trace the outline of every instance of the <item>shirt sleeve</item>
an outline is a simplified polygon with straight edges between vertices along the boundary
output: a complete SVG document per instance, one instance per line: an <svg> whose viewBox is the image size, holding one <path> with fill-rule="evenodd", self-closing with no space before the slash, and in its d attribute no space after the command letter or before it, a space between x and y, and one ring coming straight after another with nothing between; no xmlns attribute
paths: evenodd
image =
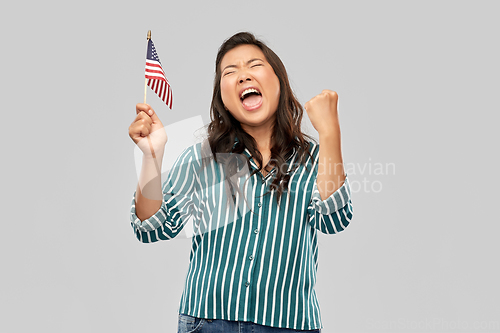
<svg viewBox="0 0 500 333"><path fill-rule="evenodd" d="M347 176L342 186L326 199L322 200L315 180L314 184L312 198L308 207L309 219L309 224L315 228L326 234L334 234L343 231L351 222L353 212L351 198L351 192L349 182Z"/></svg>
<svg viewBox="0 0 500 333"><path fill-rule="evenodd" d="M196 161L193 151L193 147L189 147L179 156L170 171L162 189L163 193L163 201L161 206L157 212L149 218L142 221L137 217L135 207L135 192L132 200L130 220L135 233L138 240L144 243L155 242L161 240L168 240L173 238L180 233L186 223L193 212L195 203L197 196L196 188L197 180L194 165Z"/></svg>

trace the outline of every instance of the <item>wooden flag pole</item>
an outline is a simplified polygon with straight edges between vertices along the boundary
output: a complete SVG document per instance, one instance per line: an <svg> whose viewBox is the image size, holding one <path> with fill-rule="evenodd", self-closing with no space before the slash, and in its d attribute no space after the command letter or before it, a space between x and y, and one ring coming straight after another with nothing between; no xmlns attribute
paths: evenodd
<svg viewBox="0 0 500 333"><path fill-rule="evenodd" d="M147 137L152 156L155 161L155 165L159 176L160 174L161 176L161 171L160 171L158 163L156 159L156 155L154 150L150 136L149 134ZM147 80L148 80L145 76L144 95L144 104L146 104L147 86ZM151 38L151 30L149 30L147 36L147 40L149 45L149 41Z"/></svg>
<svg viewBox="0 0 500 333"><path fill-rule="evenodd" d="M144 104L146 104L147 87L147 78L145 77L144 94ZM149 30L147 36L147 40L149 45L149 41L151 38L151 30Z"/></svg>

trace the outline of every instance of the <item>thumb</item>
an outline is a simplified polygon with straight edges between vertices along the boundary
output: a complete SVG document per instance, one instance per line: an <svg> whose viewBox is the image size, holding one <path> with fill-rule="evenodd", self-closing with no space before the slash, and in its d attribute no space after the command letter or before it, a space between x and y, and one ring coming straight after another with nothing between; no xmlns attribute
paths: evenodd
<svg viewBox="0 0 500 333"><path fill-rule="evenodd" d="M149 109L147 112L147 113L151 118L153 122L153 123L157 123L161 124L161 122L159 118L153 109Z"/></svg>

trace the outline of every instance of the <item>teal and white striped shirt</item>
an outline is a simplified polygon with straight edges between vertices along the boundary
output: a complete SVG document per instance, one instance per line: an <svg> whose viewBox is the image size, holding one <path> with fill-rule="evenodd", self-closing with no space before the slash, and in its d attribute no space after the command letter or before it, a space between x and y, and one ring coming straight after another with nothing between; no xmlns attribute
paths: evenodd
<svg viewBox="0 0 500 333"><path fill-rule="evenodd" d="M236 191L234 204L228 204L224 165L212 160L202 165L201 143L188 148L178 157L163 186L164 201L161 208L151 218L141 221L135 215L135 201L132 202L131 223L138 239L145 243L171 239L180 233L187 222L193 223L193 235L189 267L179 307L179 313L203 318L253 322L262 325L302 330L310 330L322 328L320 309L315 290L318 252L317 231L332 235L344 230L352 219L352 210L350 188L347 178L342 186L326 200L321 200L316 184L319 145L311 142L310 151L313 158L307 158L306 166L300 165L296 170L291 169L297 156L295 151L287 161L291 168L288 190L284 191L278 206L274 191L268 193L275 169L264 177L259 172L250 177L248 172L236 178L235 183L241 191ZM258 169L246 148L244 153L249 159L253 170Z"/></svg>

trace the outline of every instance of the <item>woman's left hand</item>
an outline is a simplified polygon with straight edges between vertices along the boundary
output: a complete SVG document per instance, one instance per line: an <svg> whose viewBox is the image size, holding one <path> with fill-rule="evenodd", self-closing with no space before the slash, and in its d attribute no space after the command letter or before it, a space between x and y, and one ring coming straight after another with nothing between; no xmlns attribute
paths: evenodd
<svg viewBox="0 0 500 333"><path fill-rule="evenodd" d="M317 95L307 102L304 106L311 122L320 135L327 134L338 134L340 131L337 108L338 96L335 91L327 90L323 90L321 94Z"/></svg>

